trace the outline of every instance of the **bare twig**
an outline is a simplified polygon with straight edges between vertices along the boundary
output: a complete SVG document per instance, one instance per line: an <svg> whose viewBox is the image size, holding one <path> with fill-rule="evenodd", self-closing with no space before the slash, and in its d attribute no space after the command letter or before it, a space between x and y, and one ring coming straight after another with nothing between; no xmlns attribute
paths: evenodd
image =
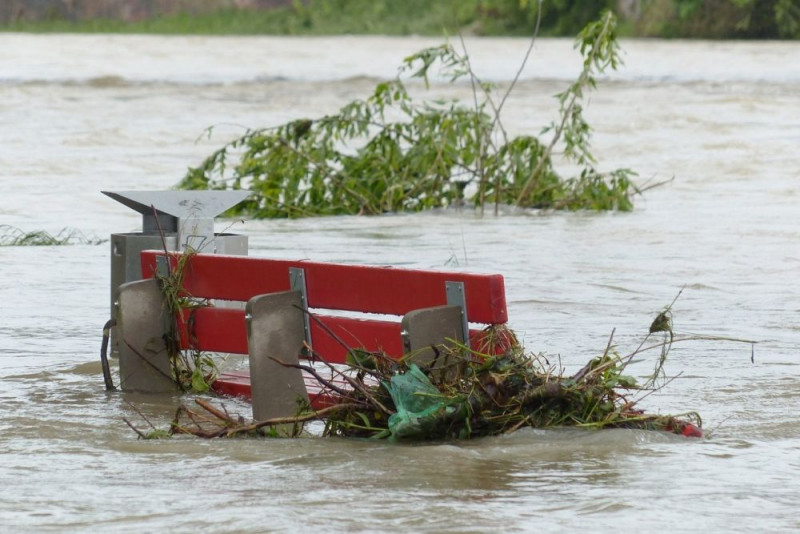
<svg viewBox="0 0 800 534"><path fill-rule="evenodd" d="M133 404L129 402L125 403L138 414L148 425L151 429L156 430L158 430L157 429L147 417Z"/></svg>
<svg viewBox="0 0 800 534"><path fill-rule="evenodd" d="M561 121L555 128L552 139L542 155L539 159L536 166L521 191L516 200L516 204L520 205L523 201L531 192L537 183L540 175L545 165L549 160L555 146L559 140L577 102L582 95L582 91L574 91L564 112ZM610 14L607 13L602 30L598 34L589 56L583 64L588 65L579 77L577 84L581 86L589 82L588 68L594 62L601 39L605 37L612 19Z"/></svg>
<svg viewBox="0 0 800 534"><path fill-rule="evenodd" d="M574 375L572 376L572 380L577 381L575 382L582 380L585 376L592 368L593 361L590 361ZM606 347L604 352L603 357L607 356L611 348L615 331L613 328Z"/></svg>
<svg viewBox="0 0 800 534"><path fill-rule="evenodd" d="M147 436L139 430L125 417L122 417L123 421L142 439L147 439Z"/></svg>
<svg viewBox="0 0 800 534"><path fill-rule="evenodd" d="M207 401L201 398L196 398L195 402L204 409L219 419L223 421L228 424L233 425L237 424L237 421L233 420L226 412L217 409Z"/></svg>
<svg viewBox="0 0 800 534"><path fill-rule="evenodd" d="M648 182L636 188L637 193L641 194L651 189L657 188L673 182L675 180L675 176L668 179L653 183Z"/></svg>
<svg viewBox="0 0 800 534"><path fill-rule="evenodd" d="M499 115L506 101L519 79L527 63L532 52L540 30L542 7L542 0L538 0L537 19L533 34L529 44L529 46L516 74L501 100L496 112L495 122L499 122Z"/></svg>
<svg viewBox="0 0 800 534"><path fill-rule="evenodd" d="M158 230L165 256L167 272L167 276L171 276L171 264L170 257L167 245L166 240L165 234L161 226L159 216L159 212L152 203L150 207L153 213L153 216Z"/></svg>
<svg viewBox="0 0 800 534"><path fill-rule="evenodd" d="M291 368L295 368L306 372L312 375L317 381L320 384L324 387L333 391L343 396L347 396L349 392L336 386L330 381L324 378L311 366L300 364L288 363L274 357L269 358L282 366Z"/></svg>
<svg viewBox="0 0 800 534"><path fill-rule="evenodd" d="M258 421L251 424L237 428L228 429L226 435L231 436L240 433L245 433L254 431L264 427L304 422L317 419L322 419L328 414L337 410L342 410L359 406L353 403L341 403L301 415L288 417L274 418L262 421Z"/></svg>

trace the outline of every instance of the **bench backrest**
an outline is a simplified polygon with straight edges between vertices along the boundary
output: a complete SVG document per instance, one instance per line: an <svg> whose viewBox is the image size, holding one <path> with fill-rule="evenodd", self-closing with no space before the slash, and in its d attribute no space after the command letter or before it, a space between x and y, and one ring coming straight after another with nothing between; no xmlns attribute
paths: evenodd
<svg viewBox="0 0 800 534"><path fill-rule="evenodd" d="M289 270L301 270L305 288L306 305L323 324L349 347L373 351L380 350L396 358L403 354L400 321L395 320L340 316L338 312L351 312L400 316L415 310L448 304L447 283L463 283L463 298L469 322L487 325L507 323L507 315L503 276L406 269L387 267L281 260L214 254L194 254L187 260L183 275L183 288L188 295L198 298L245 302L257 295L294 290ZM182 348L194 348L205 351L248 354L245 311L221 306L196 309L191 318L185 317L181 330ZM314 350L333 363L343 363L348 350L314 320L310 320L309 327ZM161 251L143 251L141 255L142 272L146 278L153 277L158 270L158 257L166 255ZM170 254L173 266L180 254ZM471 339L481 333L478 329L470 332ZM325 310L336 311L337 315L326 314Z"/></svg>

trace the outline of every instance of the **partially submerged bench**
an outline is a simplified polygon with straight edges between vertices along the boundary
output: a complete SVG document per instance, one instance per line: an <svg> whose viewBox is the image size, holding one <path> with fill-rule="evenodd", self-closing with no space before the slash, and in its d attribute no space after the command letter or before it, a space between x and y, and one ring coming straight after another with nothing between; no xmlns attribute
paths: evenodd
<svg viewBox="0 0 800 534"><path fill-rule="evenodd" d="M210 299L221 305L197 308L179 318L179 348L221 353L248 354L251 373L222 373L213 386L218 393L252 398L254 420L296 414L298 396L317 406L325 404L318 387L305 381L301 371L274 361L295 364L307 355L306 345L333 365L345 363L349 347L382 352L394 358L454 339L492 353L482 338L483 327L472 329L468 325L500 325L508 322L503 277L496 274L472 274L369 266L281 260L210 254L193 254L185 259L181 284L185 294L198 299ZM134 391L173 391L176 387L170 376L166 336L169 318L164 316L164 297L155 276L168 271L166 253L157 251L141 252L142 272L147 279L119 286L117 315L122 389ZM169 261L174 269L181 254L170 254ZM226 300L246 304L229 305Z"/></svg>

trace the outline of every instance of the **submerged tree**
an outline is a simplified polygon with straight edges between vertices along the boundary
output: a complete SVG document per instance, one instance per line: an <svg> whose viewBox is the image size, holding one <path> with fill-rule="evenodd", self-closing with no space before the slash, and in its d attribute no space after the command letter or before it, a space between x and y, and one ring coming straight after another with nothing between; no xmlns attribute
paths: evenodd
<svg viewBox="0 0 800 534"><path fill-rule="evenodd" d="M499 117L510 89L498 100L491 85L481 81L471 67L467 56L448 44L426 49L406 58L396 79L378 84L369 99L350 102L337 113L313 120L296 120L277 127L252 130L213 153L199 167L191 169L178 187L190 189L250 189L253 195L239 206L236 211L257 218L345 214L375 214L400 211L417 211L467 201L482 209L487 205L514 205L528 208L631 210L631 195L638 191L629 180L632 172L624 168L605 174L596 169L589 143L591 128L583 118L583 96L596 87L596 76L620 64L613 13L605 12L600 20L585 26L575 42L583 57L583 67L576 81L558 95L559 119L541 133L550 137L546 142L533 135L509 137ZM458 101L436 102L412 100L404 80L418 78L428 86L429 72L435 65L451 83L466 77L472 82L475 98L470 107ZM557 148L562 156L581 169L577 176L564 179L554 169L553 156Z"/></svg>

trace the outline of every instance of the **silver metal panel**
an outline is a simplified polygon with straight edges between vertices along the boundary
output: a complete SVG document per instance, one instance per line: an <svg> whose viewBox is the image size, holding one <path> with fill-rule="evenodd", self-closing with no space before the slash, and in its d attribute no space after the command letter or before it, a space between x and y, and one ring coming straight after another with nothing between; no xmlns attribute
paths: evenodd
<svg viewBox="0 0 800 534"><path fill-rule="evenodd" d="M178 234L180 238L180 250L191 250L195 252L213 253L214 243L214 220L211 218L190 218L186 219L179 219L178 228Z"/></svg>
<svg viewBox="0 0 800 534"><path fill-rule="evenodd" d="M143 215L142 230L144 234L164 234L177 232L180 244L180 250L190 249L199 252L213 253L214 229L214 217L245 199L250 192L244 191L129 191L115 192L103 191L108 196Z"/></svg>
<svg viewBox="0 0 800 534"><path fill-rule="evenodd" d="M141 270L140 253L144 250L163 250L165 240L168 250L175 250L177 246L177 238L174 234L165 236L164 242L158 235L144 235L137 233L128 233L124 234L112 234L110 239L111 243L111 307L113 311L114 296L118 287L124 283L142 279L143 275Z"/></svg>
<svg viewBox="0 0 800 534"><path fill-rule="evenodd" d="M447 300L448 305L455 305L461 307L462 323L462 330L464 342L469 348L469 330L466 303L466 294L463 282L455 282L447 281L445 284Z"/></svg>
<svg viewBox="0 0 800 534"><path fill-rule="evenodd" d="M290 287L293 291L298 291L301 297L301 305L303 310L308 310L308 302L304 268L289 267ZM305 340L309 346L313 346L312 343L310 325L310 318L308 313L303 313L304 324Z"/></svg>
<svg viewBox="0 0 800 534"><path fill-rule="evenodd" d="M181 219L197 218L202 219L212 219L245 199L251 193L239 190L241 191L119 191L115 192L107 191L102 191L102 193L132 209L144 215L151 215L153 207L159 212Z"/></svg>
<svg viewBox="0 0 800 534"><path fill-rule="evenodd" d="M234 255L248 255L249 249L248 236L242 235L223 233L217 233L213 242L213 251L209 251L217 254Z"/></svg>

